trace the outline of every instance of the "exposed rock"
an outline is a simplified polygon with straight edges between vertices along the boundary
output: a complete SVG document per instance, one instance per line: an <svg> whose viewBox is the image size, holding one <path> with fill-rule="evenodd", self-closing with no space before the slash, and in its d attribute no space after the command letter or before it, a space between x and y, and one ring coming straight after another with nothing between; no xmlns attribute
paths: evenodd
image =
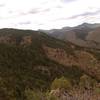
<svg viewBox="0 0 100 100"><path fill-rule="evenodd" d="M16 39L14 38L11 37L13 36L0 36L0 43L9 44L15 44L16 43Z"/></svg>
<svg viewBox="0 0 100 100"><path fill-rule="evenodd" d="M46 54L49 58L58 62L64 65L68 65L69 66L77 64L76 63L76 62L75 58L71 55L67 54L65 50L58 48L52 48L45 46L43 46L44 49Z"/></svg>
<svg viewBox="0 0 100 100"><path fill-rule="evenodd" d="M73 90L69 92L65 90L66 91L63 91L59 89L55 90L51 90L50 95L54 95L54 96L59 99L56 100L99 100L100 99L100 95L96 95L93 91L89 90L84 90L76 89L78 90Z"/></svg>
<svg viewBox="0 0 100 100"><path fill-rule="evenodd" d="M29 45L32 43L32 36L25 36L22 38L21 45L26 45L24 44Z"/></svg>
<svg viewBox="0 0 100 100"><path fill-rule="evenodd" d="M96 76L100 81L100 61L99 61L92 55L91 54L91 53L84 51L76 51L76 50L74 51L75 55L75 56L67 54L65 50L58 48L52 48L47 46L43 46L43 50L44 49L46 54L48 57L49 58L57 62L66 66L74 66L72 65L78 66L87 73L88 73L93 76Z"/></svg>

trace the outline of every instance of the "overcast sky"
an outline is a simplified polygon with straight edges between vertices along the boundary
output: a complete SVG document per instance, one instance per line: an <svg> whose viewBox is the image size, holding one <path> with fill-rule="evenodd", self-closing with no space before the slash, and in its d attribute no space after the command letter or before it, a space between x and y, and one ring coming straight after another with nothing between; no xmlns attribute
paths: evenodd
<svg viewBox="0 0 100 100"><path fill-rule="evenodd" d="M34 29L32 30L41 29L45 29L60 28L66 26L75 26L80 24L84 22L93 23L100 23L100 0L0 0L0 28L13 28L30 29Z"/></svg>

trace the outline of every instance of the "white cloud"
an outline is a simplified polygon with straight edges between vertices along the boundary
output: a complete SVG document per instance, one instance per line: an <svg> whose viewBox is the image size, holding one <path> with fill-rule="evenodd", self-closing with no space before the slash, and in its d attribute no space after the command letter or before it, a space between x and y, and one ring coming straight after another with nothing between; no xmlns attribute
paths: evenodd
<svg viewBox="0 0 100 100"><path fill-rule="evenodd" d="M60 28L64 26L72 26L77 25L83 22L89 22L91 23L100 22L100 12L99 14L100 8L100 0L0 0L0 28L9 27L18 28L35 29L39 29L39 28L43 29Z"/></svg>

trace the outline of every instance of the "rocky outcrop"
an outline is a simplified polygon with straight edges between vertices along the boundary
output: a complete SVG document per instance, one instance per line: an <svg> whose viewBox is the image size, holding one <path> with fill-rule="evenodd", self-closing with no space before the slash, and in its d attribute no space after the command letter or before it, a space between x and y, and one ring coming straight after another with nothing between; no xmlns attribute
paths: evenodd
<svg viewBox="0 0 100 100"><path fill-rule="evenodd" d="M76 61L72 55L67 54L65 50L58 48L52 48L45 46L43 46L44 49L46 54L48 57L49 58L58 62L61 64L69 66L76 64Z"/></svg>
<svg viewBox="0 0 100 100"><path fill-rule="evenodd" d="M14 38L11 37L13 36L0 36L0 43L7 44L15 44L16 43L16 39Z"/></svg>
<svg viewBox="0 0 100 100"><path fill-rule="evenodd" d="M65 90L66 91L63 91L59 89L55 90L51 90L50 95L54 96L54 97L58 99L56 100L99 100L100 99L100 95L98 94L97 94L91 90L85 90L77 89L69 91Z"/></svg>
<svg viewBox="0 0 100 100"><path fill-rule="evenodd" d="M21 45L30 45L32 42L32 36L25 36L22 38Z"/></svg>
<svg viewBox="0 0 100 100"><path fill-rule="evenodd" d="M80 66L78 67L80 68L85 71L85 72L90 74L90 75L94 76L98 79L100 80L100 61L99 61L90 53L86 51L81 51L75 50L74 52L75 56L73 55L69 55L68 52L67 54L65 50L58 48L52 48L47 46L43 46L43 50L44 49L46 54L48 57L49 58L57 62L66 66L74 66L72 65L76 66Z"/></svg>

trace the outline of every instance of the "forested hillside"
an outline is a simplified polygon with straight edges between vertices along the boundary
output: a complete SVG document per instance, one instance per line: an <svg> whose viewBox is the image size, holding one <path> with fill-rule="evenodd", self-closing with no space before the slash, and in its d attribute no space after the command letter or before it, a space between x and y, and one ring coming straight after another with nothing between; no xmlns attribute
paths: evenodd
<svg viewBox="0 0 100 100"><path fill-rule="evenodd" d="M100 51L97 49L91 49L80 47L69 42L67 42L67 43L49 36L44 33L37 31L26 30L8 29L1 29L0 32L0 100L59 100L56 98L60 98L60 100L67 100L65 99L61 99L63 96L66 90L71 93L72 97L76 96L72 94L77 90L80 92L79 94L81 98L81 94L82 96L81 90L90 92L90 90L94 93L93 98L95 98L95 96L99 98L100 88L100 57ZM60 97L56 94L56 91L59 91ZM66 93L66 95L70 95L67 92ZM98 99L92 99L95 100L100 100ZM55 92L53 91L51 90L55 90ZM65 96L66 98L69 96Z"/></svg>

